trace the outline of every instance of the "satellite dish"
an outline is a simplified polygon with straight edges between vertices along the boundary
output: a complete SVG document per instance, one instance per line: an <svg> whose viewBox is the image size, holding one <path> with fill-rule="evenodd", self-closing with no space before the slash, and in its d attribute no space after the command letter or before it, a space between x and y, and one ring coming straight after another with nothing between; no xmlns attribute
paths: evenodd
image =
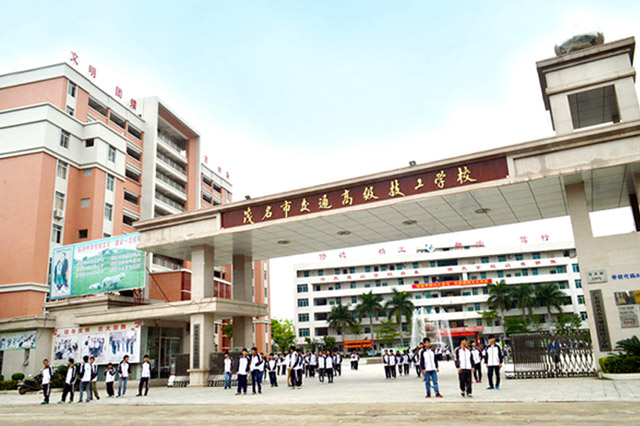
<svg viewBox="0 0 640 426"><path fill-rule="evenodd" d="M563 56L570 53L592 47L603 44L604 42L604 36L602 32L587 32L572 37L560 44L555 46L555 52L557 56Z"/></svg>

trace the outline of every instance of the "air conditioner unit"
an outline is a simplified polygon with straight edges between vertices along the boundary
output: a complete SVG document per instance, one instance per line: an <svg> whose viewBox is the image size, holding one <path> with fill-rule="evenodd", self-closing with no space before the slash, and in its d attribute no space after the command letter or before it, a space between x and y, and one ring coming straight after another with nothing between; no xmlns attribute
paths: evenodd
<svg viewBox="0 0 640 426"><path fill-rule="evenodd" d="M54 218L58 219L62 219L64 216L64 211L61 209L54 209L53 213L54 217Z"/></svg>

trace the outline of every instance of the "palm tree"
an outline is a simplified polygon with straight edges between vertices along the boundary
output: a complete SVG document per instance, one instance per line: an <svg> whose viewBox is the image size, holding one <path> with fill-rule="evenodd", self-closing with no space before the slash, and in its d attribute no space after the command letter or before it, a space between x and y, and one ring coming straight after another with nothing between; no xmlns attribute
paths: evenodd
<svg viewBox="0 0 640 426"><path fill-rule="evenodd" d="M497 309L499 313L501 322L504 329L504 315L505 311L509 310L512 304L512 296L511 289L503 279L493 284L488 284L488 292L490 296L488 300L489 306L493 309Z"/></svg>
<svg viewBox="0 0 640 426"><path fill-rule="evenodd" d="M345 305L339 304L333 307L327 318L328 325L338 333L342 333L342 346L344 349L344 341L345 329L357 323L352 311Z"/></svg>
<svg viewBox="0 0 640 426"><path fill-rule="evenodd" d="M538 305L547 309L547 311L549 322L549 329L551 329L552 321L552 309L554 309L560 313L562 310L562 306L564 301L565 295L558 287L557 284L549 283L536 286L535 289L535 299Z"/></svg>
<svg viewBox="0 0 640 426"><path fill-rule="evenodd" d="M522 309L522 313L525 320L525 322L528 318L526 311L529 311L530 316L532 313L532 309L536 301L534 297L534 290L532 285L528 284L521 284L523 285L514 286L511 291L513 300L515 301L516 305L520 309Z"/></svg>
<svg viewBox="0 0 640 426"><path fill-rule="evenodd" d="M396 322L399 328L401 346L404 346L402 327L402 316L406 317L407 323L410 322L415 308L414 305L410 299L410 297L406 291L398 291L395 287L393 290L391 299L387 301L384 308L387 312L388 319L395 316Z"/></svg>
<svg viewBox="0 0 640 426"><path fill-rule="evenodd" d="M380 315L384 313L384 309L382 305L383 299L381 295L374 295L372 291L368 293L362 293L359 297L360 301L356 308L360 322L365 317L369 317L369 322L371 335L371 339L373 342L374 337L372 324L374 315L377 320Z"/></svg>

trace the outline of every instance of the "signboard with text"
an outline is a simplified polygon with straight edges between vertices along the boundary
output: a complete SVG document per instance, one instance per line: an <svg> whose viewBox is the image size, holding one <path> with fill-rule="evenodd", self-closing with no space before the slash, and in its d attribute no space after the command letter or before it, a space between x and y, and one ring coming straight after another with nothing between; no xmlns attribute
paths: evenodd
<svg viewBox="0 0 640 426"><path fill-rule="evenodd" d="M55 248L53 252L50 291L51 299L70 297L142 288L145 282L145 252L136 249L141 235L137 233Z"/></svg>
<svg viewBox="0 0 640 426"><path fill-rule="evenodd" d="M441 287L464 286L481 285L488 284L492 283L492 279L482 279L478 280L450 281L442 282L438 282L415 284L412 285L412 289L438 288Z"/></svg>
<svg viewBox="0 0 640 426"><path fill-rule="evenodd" d="M495 180L504 179L509 175L506 158L502 157L468 164L457 165L377 180L361 184L347 185L322 192L314 192L289 199L285 198L271 202L261 203L222 212L222 227L227 228L268 222L274 220L333 210L425 193L433 192Z"/></svg>

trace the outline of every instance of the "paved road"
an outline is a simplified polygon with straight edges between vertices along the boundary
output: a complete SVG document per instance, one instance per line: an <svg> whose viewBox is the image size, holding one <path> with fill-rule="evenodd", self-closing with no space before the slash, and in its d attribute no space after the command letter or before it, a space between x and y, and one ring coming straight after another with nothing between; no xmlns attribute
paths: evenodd
<svg viewBox="0 0 640 426"><path fill-rule="evenodd" d="M306 379L302 390L290 390L285 387L271 388L267 385L262 395L234 396L235 392L216 388L151 388L149 397L135 398L135 389L130 388L126 398L101 400L86 404L40 406L41 395L0 394L0 416L3 424L59 424L68 425L79 423L95 425L106 424L162 424L189 423L199 424L228 422L238 424L320 424L407 424L419 421L436 421L440 423L486 422L491 423L547 422L567 424L601 424L607 422L637 424L640 413L640 381L612 381L589 378L522 380L503 380L500 391L486 391L486 383L474 385L474 399L461 398L458 389L456 372L452 363L444 363L440 375L441 392L446 396L443 400L424 399L424 383L413 374L407 377L401 376L394 380L385 380L381 365L362 366L358 372L349 371L347 363L344 375L336 378L333 384L321 384L315 379ZM60 399L60 393L52 393L52 402Z"/></svg>

